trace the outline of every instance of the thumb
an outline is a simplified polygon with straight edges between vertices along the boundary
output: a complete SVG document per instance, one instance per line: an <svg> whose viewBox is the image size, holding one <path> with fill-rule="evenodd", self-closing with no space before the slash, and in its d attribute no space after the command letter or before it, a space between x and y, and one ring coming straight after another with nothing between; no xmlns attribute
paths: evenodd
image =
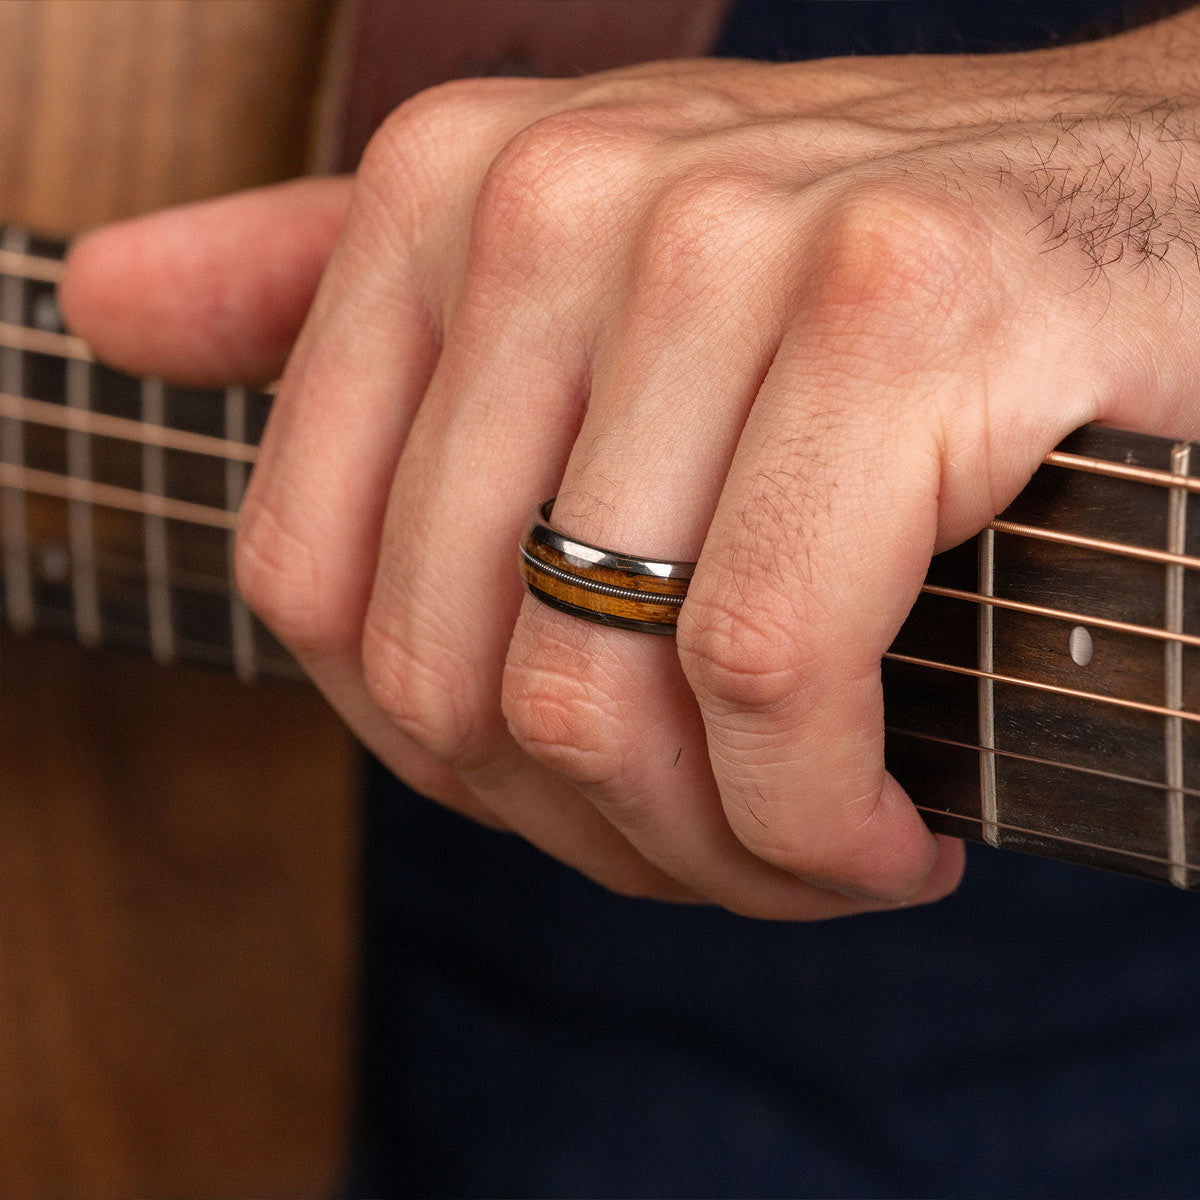
<svg viewBox="0 0 1200 1200"><path fill-rule="evenodd" d="M97 229L76 240L68 256L59 298L67 323L105 361L125 371L198 386L267 382L277 377L303 321L345 215L351 187L350 177L304 179L165 210Z"/></svg>

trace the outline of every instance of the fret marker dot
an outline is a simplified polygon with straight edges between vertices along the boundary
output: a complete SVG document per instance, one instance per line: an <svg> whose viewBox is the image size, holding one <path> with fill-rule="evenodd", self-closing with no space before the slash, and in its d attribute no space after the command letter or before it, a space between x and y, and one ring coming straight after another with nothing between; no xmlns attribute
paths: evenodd
<svg viewBox="0 0 1200 1200"><path fill-rule="evenodd" d="M1092 638L1088 630L1082 626L1074 626L1069 636L1069 650L1072 660L1081 667L1086 667L1091 661L1094 648Z"/></svg>
<svg viewBox="0 0 1200 1200"><path fill-rule="evenodd" d="M41 548L38 557L38 564L42 578L50 583L58 584L64 582L69 577L71 564L68 550L60 544L52 543Z"/></svg>

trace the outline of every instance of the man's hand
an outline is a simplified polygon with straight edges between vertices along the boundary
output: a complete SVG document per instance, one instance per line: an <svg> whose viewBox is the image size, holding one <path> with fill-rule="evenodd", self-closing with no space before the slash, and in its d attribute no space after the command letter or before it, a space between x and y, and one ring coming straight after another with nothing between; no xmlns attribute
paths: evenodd
<svg viewBox="0 0 1200 1200"><path fill-rule="evenodd" d="M570 81L472 80L427 91L399 109L377 135L356 178L258 192L99 233L75 248L63 299L72 324L122 365L200 381L271 372L311 293L337 226L342 229L287 367L243 514L236 565L244 593L367 744L411 784L461 812L517 832L611 888L778 918L812 918L935 899L955 887L962 867L959 844L932 836L884 766L880 659L913 603L932 553L974 534L1013 498L1059 438L1092 419L1182 437L1199 432L1200 166L1195 70L1200 22L1190 13L1142 32L1071 50L1012 56L846 60L779 66L713 61L657 64ZM555 494L554 525L580 540L654 558L699 561L674 641L588 624L523 597L515 548L530 510ZM114 271L133 300L109 302Z"/></svg>

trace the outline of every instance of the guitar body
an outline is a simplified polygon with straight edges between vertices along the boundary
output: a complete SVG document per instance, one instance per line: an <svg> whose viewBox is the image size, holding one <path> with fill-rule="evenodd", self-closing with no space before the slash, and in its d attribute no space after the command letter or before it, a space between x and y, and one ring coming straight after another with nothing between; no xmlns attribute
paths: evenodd
<svg viewBox="0 0 1200 1200"><path fill-rule="evenodd" d="M145 657L13 632L10 622L0 635L0 1194L7 1197L173 1195L311 1195L333 1190L343 1154L350 1047L356 758L349 736L315 693L294 683L245 683L212 669L176 664L165 671ZM109 1L102 3L0 3L0 222L63 235L104 220L302 172L310 152L313 105L331 14L310 0ZM68 545L65 503L29 496L27 526L48 545ZM98 552L121 530L97 521Z"/></svg>

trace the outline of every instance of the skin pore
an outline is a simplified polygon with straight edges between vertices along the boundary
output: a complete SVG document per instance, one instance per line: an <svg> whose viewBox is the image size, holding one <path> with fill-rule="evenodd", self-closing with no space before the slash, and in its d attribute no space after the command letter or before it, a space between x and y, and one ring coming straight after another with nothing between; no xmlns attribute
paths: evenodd
<svg viewBox="0 0 1200 1200"><path fill-rule="evenodd" d="M1013 498L1054 443L1088 420L1181 438L1200 432L1200 190L1200 14L1192 9L1157 25L1084 45L1028 54L833 60L780 66L709 60L653 64L572 80L474 80L432 89L401 107L378 132L355 179L298 182L101 230L76 245L62 297L69 321L118 366L207 384L274 375L297 332L243 515L237 562L242 589L355 730L395 772L445 805L521 835L617 891L720 904L751 916L810 919L936 899L957 884L962 848L930 835L884 765L879 659L908 611L932 554L974 534ZM674 642L588 625L523 597L513 550L528 511L553 494L557 527L586 542L699 563Z"/></svg>

